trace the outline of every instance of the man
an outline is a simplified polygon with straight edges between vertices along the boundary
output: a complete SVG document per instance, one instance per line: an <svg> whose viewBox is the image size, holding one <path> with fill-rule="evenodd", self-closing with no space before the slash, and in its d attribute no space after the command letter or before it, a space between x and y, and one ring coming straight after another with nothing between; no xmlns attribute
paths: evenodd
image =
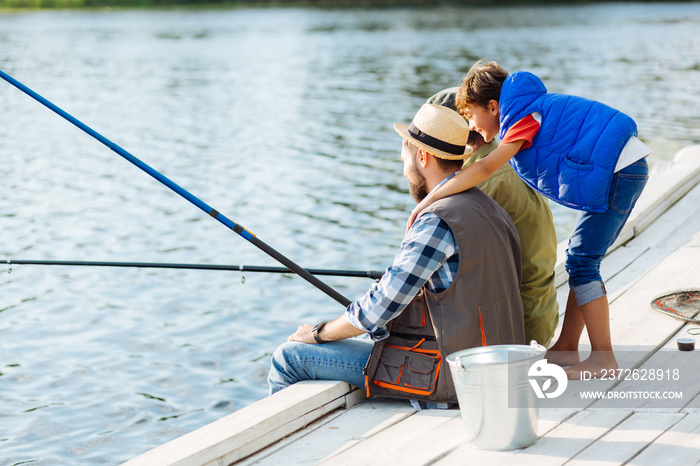
<svg viewBox="0 0 700 466"><path fill-rule="evenodd" d="M546 346L550 343L558 323L558 307L556 296L554 269L557 257L557 247L556 234L548 201L541 195L532 189L518 176L510 165L505 164L486 180L476 186L499 204L509 215L517 228L522 248L522 276L521 293L525 318L524 322L526 341L536 340L539 344ZM496 141L486 143L479 133L472 131L469 136L468 143L474 151L464 164L463 168L488 155L499 145ZM448 107L456 111L455 98L458 87L443 90L431 97L427 102Z"/></svg>
<svg viewBox="0 0 700 466"><path fill-rule="evenodd" d="M407 232L392 266L388 268L381 280L334 321L317 325L302 324L274 354L268 379L271 394L298 381L311 379L342 380L359 387L366 387L369 394L439 403L457 402L456 393L445 358L450 353L474 346L524 343L523 313L520 292L520 246L516 229L507 214L491 199L477 188L443 199L423 212ZM469 129L465 121L458 113L445 107L427 104L419 110L410 126L395 124L395 129L404 139L401 157L413 197L418 201L459 172L463 161ZM367 333L372 340L352 338Z"/></svg>

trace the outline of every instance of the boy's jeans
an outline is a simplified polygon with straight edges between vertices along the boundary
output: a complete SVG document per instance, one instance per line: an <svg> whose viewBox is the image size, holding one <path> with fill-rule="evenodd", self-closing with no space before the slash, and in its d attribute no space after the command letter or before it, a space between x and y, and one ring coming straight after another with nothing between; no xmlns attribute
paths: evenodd
<svg viewBox="0 0 700 466"><path fill-rule="evenodd" d="M648 179L648 165L644 158L614 174L609 193L609 207L605 213L580 212L567 249L566 269L569 275L569 287L575 294L579 306L586 304L607 294L600 273L600 264L607 250L615 242L630 214Z"/></svg>
<svg viewBox="0 0 700 466"><path fill-rule="evenodd" d="M365 388L365 382L363 370L369 358L374 343L368 339L353 338L324 344L308 344L297 342L287 342L279 346L272 357L271 369L268 378L270 395L301 380L340 380L361 388Z"/></svg>

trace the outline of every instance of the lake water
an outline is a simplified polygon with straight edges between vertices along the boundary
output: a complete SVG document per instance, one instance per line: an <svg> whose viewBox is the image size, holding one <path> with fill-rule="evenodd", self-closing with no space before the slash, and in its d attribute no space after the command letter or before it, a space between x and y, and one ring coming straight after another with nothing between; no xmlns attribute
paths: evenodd
<svg viewBox="0 0 700 466"><path fill-rule="evenodd" d="M382 270L392 261L413 204L399 159L400 141L391 124L409 121L427 97L457 83L478 58L496 59L508 70L528 69L540 75L551 91L576 94L603 101L635 117L642 138L654 151L649 162L658 167L684 145L700 144L700 3L619 3L570 7L464 8L361 10L272 9L255 10L44 12L0 14L0 68L96 129L304 267ZM340 315L341 306L302 280L293 276L230 272L24 266L2 269L0 288L0 464L116 464L265 397L269 354L301 323L314 323ZM2 81L0 85L0 259L98 260L276 265L274 261L100 144ZM372 282L357 278L325 278L326 282L352 300L360 296ZM569 234L573 213L554 207L560 241Z"/></svg>

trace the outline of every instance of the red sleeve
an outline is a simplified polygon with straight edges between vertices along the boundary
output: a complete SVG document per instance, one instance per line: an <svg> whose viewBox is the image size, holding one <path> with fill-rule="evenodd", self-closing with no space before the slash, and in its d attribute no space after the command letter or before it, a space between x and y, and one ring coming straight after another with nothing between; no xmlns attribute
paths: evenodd
<svg viewBox="0 0 700 466"><path fill-rule="evenodd" d="M521 149L521 150L531 146L532 142L540 127L540 123L535 118L532 114L530 114L512 125L505 135L501 142L502 143L511 143L520 140L525 141Z"/></svg>

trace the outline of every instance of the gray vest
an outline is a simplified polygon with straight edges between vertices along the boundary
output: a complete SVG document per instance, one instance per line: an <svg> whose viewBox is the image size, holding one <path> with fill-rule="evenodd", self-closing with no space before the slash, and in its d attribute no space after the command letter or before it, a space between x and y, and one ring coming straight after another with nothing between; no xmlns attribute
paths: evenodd
<svg viewBox="0 0 700 466"><path fill-rule="evenodd" d="M435 202L421 213L433 212L448 224L458 244L459 264L457 275L449 288L441 293L433 293L424 288L399 316L387 325L391 336L375 344L365 370L368 394L398 398L405 398L438 402L458 402L445 356L457 351L477 346L524 343L523 309L520 292L521 268L520 243L514 224L502 208L477 187L466 191Z"/></svg>

